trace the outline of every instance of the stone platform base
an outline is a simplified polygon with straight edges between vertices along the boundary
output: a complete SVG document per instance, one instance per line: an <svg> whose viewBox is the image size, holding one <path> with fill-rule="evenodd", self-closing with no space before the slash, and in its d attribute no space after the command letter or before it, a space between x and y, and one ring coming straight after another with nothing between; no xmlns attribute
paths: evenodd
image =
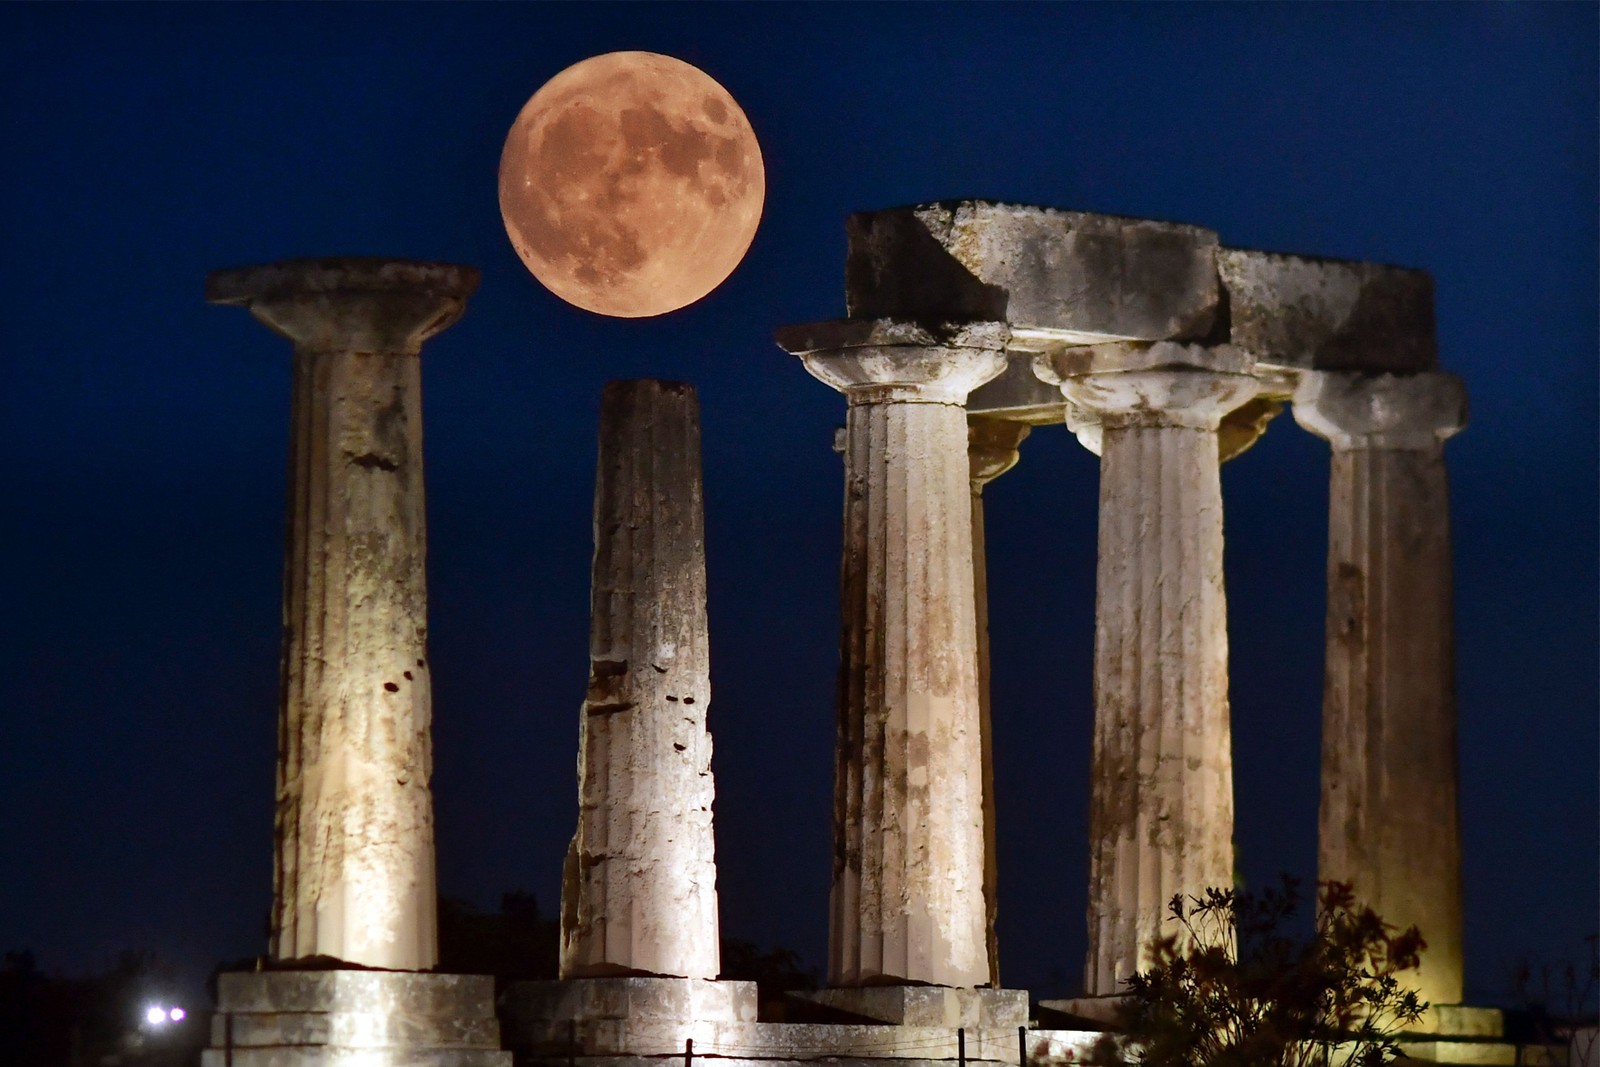
<svg viewBox="0 0 1600 1067"><path fill-rule="evenodd" d="M698 1064L703 1057L714 1057L716 1067L787 1067L826 1061L827 1067L952 1067L964 1056L966 1062L985 1067L1015 1067L1025 1061L1028 1067L1047 1067L1083 1063L1099 1032L894 1026L879 1024L848 1025L791 1023L750 1023L648 1024L608 1021L571 1024L571 1043L552 1042L532 1047L519 1045L508 1035L508 1043L518 1050L517 1064L583 1067L674 1067L681 1063Z"/></svg>
<svg viewBox="0 0 1600 1067"><path fill-rule="evenodd" d="M1029 1022L1029 1000L1027 991L1017 990L931 986L876 986L791 992L787 995L790 999L858 1017L862 1020L911 1027L952 1027L1013 1029Z"/></svg>
<svg viewBox="0 0 1600 1067"><path fill-rule="evenodd" d="M1026 1030L1028 997L1023 991L959 990L936 987L890 987L805 994L805 1002L837 1011L880 1016L879 1020L857 1024L758 1022L756 984L661 978L596 978L514 984L502 998L505 1045L517 1052L517 1063L575 1067L669 1067L680 1058L691 1064L699 1057L716 1057L718 1067L785 1067L827 1059L829 1067L869 1067L891 1061L895 1067L947 1067L959 1058L988 1065L1018 1065L1025 1057L1030 1067L1080 1061L1098 1033Z"/></svg>
<svg viewBox="0 0 1600 1067"><path fill-rule="evenodd" d="M491 977L384 971L328 970L324 971L275 971L221 974L218 980L218 1005L212 1021L211 1046L202 1054L201 1067L511 1067L511 1053L501 1051Z"/></svg>

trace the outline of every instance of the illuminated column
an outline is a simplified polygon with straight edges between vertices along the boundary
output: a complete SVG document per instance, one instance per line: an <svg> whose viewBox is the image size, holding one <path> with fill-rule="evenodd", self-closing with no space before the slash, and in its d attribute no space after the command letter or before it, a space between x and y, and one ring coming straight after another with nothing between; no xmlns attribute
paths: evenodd
<svg viewBox="0 0 1600 1067"><path fill-rule="evenodd" d="M989 323L930 330L912 324L883 320L818 324L779 330L778 344L801 357L808 372L847 396L846 492L834 851L828 984L843 987L904 982L971 988L989 983L983 890L983 798L967 418L962 406L970 390L1004 370L1005 327Z"/></svg>
<svg viewBox="0 0 1600 1067"><path fill-rule="evenodd" d="M996 926L998 910L997 882L996 811L994 784L987 581L987 557L982 492L985 485L1009 470L1019 461L1019 446L1031 430L1027 424L982 417L968 417L968 453L971 496L974 598L978 659L979 724L982 753L982 774L984 857L983 890L985 909L986 948L991 983L1000 985Z"/></svg>
<svg viewBox="0 0 1600 1067"><path fill-rule="evenodd" d="M1466 425L1466 393L1459 378L1438 372L1402 376L1310 371L1303 379L1292 406L1298 423L1331 442L1328 592L1318 878L1351 882L1358 897L1400 928L1416 923L1428 944L1420 973L1408 979L1433 1004L1460 1004L1463 995L1461 886L1450 532L1443 442Z"/></svg>
<svg viewBox="0 0 1600 1067"><path fill-rule="evenodd" d="M1101 468L1096 620L1086 992L1091 996L1117 995L1128 975L1149 965L1148 944L1162 932L1170 898L1233 885L1233 807L1218 429L1223 417L1256 396L1249 358L1233 349L1161 342L1151 345L1110 344L1038 358L1036 373L1059 387L1072 406L1093 416L1100 428Z"/></svg>
<svg viewBox="0 0 1600 1067"><path fill-rule="evenodd" d="M607 382L602 397L595 505L589 686L580 719L579 822L567 859L563 891L561 977L566 978L641 974L714 980L720 969L712 810L711 739L705 723L710 694L699 411L695 390L684 383L638 380Z"/></svg>
<svg viewBox="0 0 1600 1067"><path fill-rule="evenodd" d="M428 662L426 644L425 536L419 351L423 342L458 319L479 277L473 268L433 263L369 259L299 260L212 273L206 282L209 302L242 306L294 345L276 818L276 860L271 955L280 962L328 957L351 964L391 970L428 970L437 960Z"/></svg>

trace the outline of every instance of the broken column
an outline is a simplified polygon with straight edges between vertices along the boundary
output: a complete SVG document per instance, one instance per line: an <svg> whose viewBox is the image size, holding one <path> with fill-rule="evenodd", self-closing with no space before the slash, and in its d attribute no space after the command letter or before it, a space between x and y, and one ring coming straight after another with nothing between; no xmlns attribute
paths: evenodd
<svg viewBox="0 0 1600 1067"><path fill-rule="evenodd" d="M698 401L691 385L639 379L607 383L603 391L595 504L589 684L580 719L579 820L568 858L563 888L561 977L644 975L715 979L720 968L712 810L711 739L705 723L710 694Z"/></svg>
<svg viewBox="0 0 1600 1067"><path fill-rule="evenodd" d="M209 1065L233 1062L241 1055L296 1056L295 1063L411 1063L421 1050L448 1049L462 1066L503 1067L489 978L421 973L437 963L429 668L426 641L425 532L419 352L424 341L455 322L479 279L474 268L412 261L350 258L304 260L215 272L206 279L209 302L242 306L294 345L277 786L275 884L269 970L222 976Z"/></svg>
<svg viewBox="0 0 1600 1067"><path fill-rule="evenodd" d="M978 689L982 771L984 858L983 891L985 910L986 947L991 983L1000 985L997 935L998 895L997 833L993 742L985 516L982 493L986 485L1015 466L1020 457L1019 446L1032 429L1028 424L972 415L968 421L968 453L971 494L975 624L978 659Z"/></svg>
<svg viewBox="0 0 1600 1067"><path fill-rule="evenodd" d="M1095 732L1091 766L1089 944L1084 987L1089 997L1119 994L1129 975L1150 965L1150 943L1166 931L1167 904L1176 894L1201 895L1206 888L1233 885L1233 800L1218 430L1223 417L1254 397L1259 389L1249 358L1232 348L1160 342L1146 345L1102 345L1039 357L1038 374L1059 386L1070 404L1093 415L1100 428L1101 474L1095 641Z"/></svg>
<svg viewBox="0 0 1600 1067"><path fill-rule="evenodd" d="M845 321L781 329L778 344L800 357L810 373L847 396L845 549L842 572L842 633L828 980L833 987L912 983L971 988L989 983L983 885L982 774L965 399L972 389L1004 369L1004 329L992 323L930 328L895 321Z"/></svg>
<svg viewBox="0 0 1600 1067"><path fill-rule="evenodd" d="M1351 882L1358 898L1401 929L1415 923L1427 942L1420 970L1399 976L1432 1005L1458 1005L1463 996L1461 861L1454 678L1452 577L1448 496L1442 443L1465 425L1467 395L1458 377L1437 372L1406 375L1311 372L1304 377L1293 404L1296 420L1331 444L1326 672L1319 837L1319 879Z"/></svg>

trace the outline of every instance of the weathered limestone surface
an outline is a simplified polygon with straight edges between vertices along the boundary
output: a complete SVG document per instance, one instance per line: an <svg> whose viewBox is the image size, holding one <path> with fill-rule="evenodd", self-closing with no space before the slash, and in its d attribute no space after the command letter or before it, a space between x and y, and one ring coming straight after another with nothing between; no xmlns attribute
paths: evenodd
<svg viewBox="0 0 1600 1067"><path fill-rule="evenodd" d="M1005 329L993 323L941 328L881 321L830 323L781 329L777 343L801 357L809 373L847 395L846 490L842 579L842 635L835 798L835 842L828 978L833 987L910 982L969 987L989 983L983 890L983 805L967 424L963 403L971 389L1004 368Z"/></svg>
<svg viewBox="0 0 1600 1067"><path fill-rule="evenodd" d="M1420 974L1403 976L1432 1004L1453 1005L1462 1000L1462 919L1451 563L1448 494L1442 443L1465 425L1466 395L1459 378L1437 372L1406 376L1315 373L1306 376L1293 404L1296 420L1332 445L1319 877L1352 882L1358 896L1392 924L1418 926L1428 944Z"/></svg>
<svg viewBox="0 0 1600 1067"><path fill-rule="evenodd" d="M978 687L982 757L984 853L983 891L985 904L987 953L992 984L1000 984L996 927L998 914L997 835L993 749L990 650L987 585L987 553L982 492L985 486L1018 463L1020 443L1030 434L1029 425L970 416L968 422L968 451L972 517L972 548L974 568L974 597L978 660Z"/></svg>
<svg viewBox="0 0 1600 1067"><path fill-rule="evenodd" d="M720 969L713 825L712 745L706 722L710 688L698 400L691 385L639 379L607 383L603 392L595 501L589 685L580 720L579 821L568 855L563 890L561 972L563 978L634 974L713 979Z"/></svg>
<svg viewBox="0 0 1600 1067"><path fill-rule="evenodd" d="M892 985L792 992L790 998L854 1014L873 1021L897 1026L924 1027L1015 1028L1028 1022L1028 996L1026 991L991 988L964 988L918 985Z"/></svg>
<svg viewBox="0 0 1600 1067"><path fill-rule="evenodd" d="M1428 371L1437 367L1432 277L1427 272L1372 263L1307 257L1225 247L1216 251L1217 268L1228 299L1228 342L1249 352L1259 363L1311 370L1351 370L1398 373Z"/></svg>
<svg viewBox="0 0 1600 1067"><path fill-rule="evenodd" d="M215 272L206 281L210 302L241 305L294 344L292 414L277 791L275 891L271 953L279 961L323 957L388 969L427 969L436 963L434 847L431 796L430 694L426 642L425 534L419 352L423 341L457 320L479 276L472 268L410 261L329 258Z"/></svg>
<svg viewBox="0 0 1600 1067"><path fill-rule="evenodd" d="M1117 994L1125 977L1149 964L1146 950L1173 895L1233 883L1233 811L1222 524L1217 429L1224 415L1250 400L1259 389L1248 357L1232 349L1160 344L1152 346L1109 345L1039 357L1038 374L1061 388L1069 403L1094 413L1102 428L1090 842L1089 945L1085 984L1091 997Z"/></svg>
<svg viewBox="0 0 1600 1067"><path fill-rule="evenodd" d="M218 979L218 1009L212 1020L211 1046L202 1056L202 1067L315 1067L429 1065L433 1067L510 1067L512 1053L499 1051L499 1026L495 1017L493 981L490 977L346 970L328 971L278 971L221 974Z"/></svg>
<svg viewBox="0 0 1600 1067"><path fill-rule="evenodd" d="M1085 1031L1028 1030L1020 1035L1017 1027L970 1027L961 1036L953 1026L889 1026L878 1024L743 1023L608 1019L556 1026L541 1041L517 1045L522 1062L614 1067L652 1067L684 1061L686 1042L693 1042L693 1058L714 1057L720 1067L791 1067L822 1062L834 1067L864 1067L889 1061L905 1067L948 1067L963 1052L968 1063L1019 1064L1021 1044L1026 1044L1029 1065L1081 1063L1099 1034Z"/></svg>
<svg viewBox="0 0 1600 1067"><path fill-rule="evenodd" d="M1010 325L1012 346L1028 348L1041 341L1184 340L1204 338L1212 329L1221 293L1215 265L1216 233L1195 226L978 200L961 200L853 214L847 222L846 312L853 318L895 318L930 323L953 321L999 321Z"/></svg>

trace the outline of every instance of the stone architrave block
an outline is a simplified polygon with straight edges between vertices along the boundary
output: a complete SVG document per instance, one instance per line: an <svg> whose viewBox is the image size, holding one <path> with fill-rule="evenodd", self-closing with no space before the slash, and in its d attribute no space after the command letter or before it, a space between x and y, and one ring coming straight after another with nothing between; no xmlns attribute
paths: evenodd
<svg viewBox="0 0 1600 1067"><path fill-rule="evenodd" d="M1243 249L1219 248L1215 260L1228 305L1229 341L1253 355L1261 364L1295 369L1409 373L1432 370L1438 366L1432 277L1424 271L1366 262L1307 257Z"/></svg>
<svg viewBox="0 0 1600 1067"><path fill-rule="evenodd" d="M1009 323L1017 348L1065 342L1088 343L1116 340L1199 340L1210 335L1219 305L1215 233L1197 226L978 200L958 200L858 213L847 221L846 305L850 318L895 318L922 321L988 320Z"/></svg>

